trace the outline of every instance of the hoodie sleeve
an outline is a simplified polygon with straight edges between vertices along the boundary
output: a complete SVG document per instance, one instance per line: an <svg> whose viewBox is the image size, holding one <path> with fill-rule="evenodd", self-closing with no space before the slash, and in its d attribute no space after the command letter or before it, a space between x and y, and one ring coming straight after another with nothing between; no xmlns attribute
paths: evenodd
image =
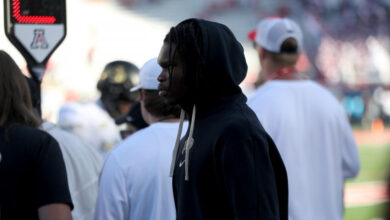
<svg viewBox="0 0 390 220"><path fill-rule="evenodd" d="M268 144L265 138L261 136L254 136L243 126L240 125L236 126L230 126L225 132L220 141L221 155L220 166L227 193L229 199L236 219L266 219L268 220L279 219L278 197L277 195L275 177L271 161L268 150Z"/></svg>

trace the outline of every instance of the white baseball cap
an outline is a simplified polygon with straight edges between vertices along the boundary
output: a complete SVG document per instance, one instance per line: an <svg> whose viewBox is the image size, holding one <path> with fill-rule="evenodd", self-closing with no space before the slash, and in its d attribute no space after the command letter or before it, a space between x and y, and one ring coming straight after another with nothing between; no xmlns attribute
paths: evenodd
<svg viewBox="0 0 390 220"><path fill-rule="evenodd" d="M157 58L153 58L145 63L140 70L139 74L140 74L140 81L139 85L134 87L129 90L132 92L137 91L142 88L143 89L154 90L158 90L158 85L159 83L157 79L162 70L160 66L157 61Z"/></svg>
<svg viewBox="0 0 390 220"><path fill-rule="evenodd" d="M284 41L288 38L294 38L297 42L298 48L298 52L302 51L303 41L303 37L301 29L297 23L292 20L288 18L283 18L274 16L272 17L268 17L259 22L256 29L252 31L247 35L250 40L255 42L265 49L272 52L279 53L281 52L281 47Z"/></svg>

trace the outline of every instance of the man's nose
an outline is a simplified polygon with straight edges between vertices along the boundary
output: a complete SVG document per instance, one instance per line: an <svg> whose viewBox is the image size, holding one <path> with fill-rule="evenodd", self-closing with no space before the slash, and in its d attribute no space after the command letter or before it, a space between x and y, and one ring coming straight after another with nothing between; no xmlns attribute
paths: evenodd
<svg viewBox="0 0 390 220"><path fill-rule="evenodd" d="M157 79L159 82L162 82L166 80L167 78L166 79L166 75L163 70L158 76Z"/></svg>

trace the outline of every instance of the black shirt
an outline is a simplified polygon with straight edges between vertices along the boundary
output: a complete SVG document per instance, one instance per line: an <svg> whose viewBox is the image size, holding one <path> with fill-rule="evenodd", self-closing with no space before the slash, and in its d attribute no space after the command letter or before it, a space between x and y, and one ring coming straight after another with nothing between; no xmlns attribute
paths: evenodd
<svg viewBox="0 0 390 220"><path fill-rule="evenodd" d="M55 203L66 203L73 208L68 186L64 161L59 146L55 139L45 132L31 127L19 125L12 125L7 128L0 128L0 152L1 156L0 163L0 220L13 219L38 219L38 208L45 205Z"/></svg>

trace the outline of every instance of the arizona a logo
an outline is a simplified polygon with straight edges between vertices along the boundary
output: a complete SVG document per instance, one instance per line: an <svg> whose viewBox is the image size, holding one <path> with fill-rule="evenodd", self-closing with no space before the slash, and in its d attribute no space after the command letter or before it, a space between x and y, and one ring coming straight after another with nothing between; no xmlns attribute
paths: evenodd
<svg viewBox="0 0 390 220"><path fill-rule="evenodd" d="M35 29L34 32L34 38L32 43L31 44L31 48L34 49L46 49L48 48L48 44L45 37L44 32L45 34L44 29Z"/></svg>

